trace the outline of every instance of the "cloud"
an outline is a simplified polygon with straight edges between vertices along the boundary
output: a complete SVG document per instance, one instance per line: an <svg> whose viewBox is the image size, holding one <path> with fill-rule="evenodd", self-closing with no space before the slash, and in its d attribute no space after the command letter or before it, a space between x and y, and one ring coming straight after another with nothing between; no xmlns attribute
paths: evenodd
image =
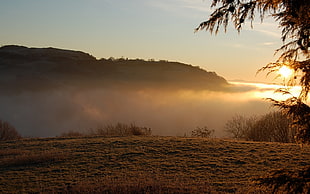
<svg viewBox="0 0 310 194"><path fill-rule="evenodd" d="M245 48L246 46L242 44L238 43L233 44L231 46L235 48Z"/></svg>
<svg viewBox="0 0 310 194"><path fill-rule="evenodd" d="M263 42L265 43L261 43L261 45L266 46L271 46L277 44L274 42Z"/></svg>
<svg viewBox="0 0 310 194"><path fill-rule="evenodd" d="M186 17L190 17L199 18L206 16L211 12L209 3L204 2L206 1L198 0L152 0L146 2L148 6L154 7L170 13L172 13Z"/></svg>
<svg viewBox="0 0 310 194"><path fill-rule="evenodd" d="M200 12L207 13L211 13L210 4L210 3L205 1L199 0L183 0L181 1L182 5L180 6L187 8Z"/></svg>
<svg viewBox="0 0 310 194"><path fill-rule="evenodd" d="M278 27L277 23L272 19L267 19L266 21L262 22L253 22L253 28L252 28L248 25L246 28L246 30L253 31L255 31L264 35L274 38L280 39L281 37L281 32L279 28Z"/></svg>
<svg viewBox="0 0 310 194"><path fill-rule="evenodd" d="M254 31L256 31L265 35L273 37L278 38L280 39L281 37L281 33L275 31L271 31L262 29L257 29Z"/></svg>

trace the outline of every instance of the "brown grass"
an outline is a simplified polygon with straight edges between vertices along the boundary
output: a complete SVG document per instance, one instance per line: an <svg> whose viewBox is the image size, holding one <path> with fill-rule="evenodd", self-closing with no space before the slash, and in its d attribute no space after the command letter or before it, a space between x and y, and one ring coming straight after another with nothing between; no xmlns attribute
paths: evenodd
<svg viewBox="0 0 310 194"><path fill-rule="evenodd" d="M21 155L19 154L23 153L23 151L15 149L0 149L0 158L5 157L17 155Z"/></svg>
<svg viewBox="0 0 310 194"><path fill-rule="evenodd" d="M302 150L297 144L264 143L235 141L216 139L167 137L133 137L112 138L100 137L33 139L28 139L12 142L0 142L1 149L0 154L0 187L3 193L56 192L79 193L118 193L201 193L235 193L239 192L243 193L251 191L258 193L268 189L255 190L254 180L265 175L273 169L289 169L293 170L303 168L310 163L310 146L305 146Z"/></svg>
<svg viewBox="0 0 310 194"><path fill-rule="evenodd" d="M35 152L35 153L28 150L4 149L6 150L0 150L0 164L1 166L12 167L25 166L41 164L47 163L51 163L64 160L68 158L63 152L52 150L48 150L40 152L39 153Z"/></svg>
<svg viewBox="0 0 310 194"><path fill-rule="evenodd" d="M88 181L86 180L75 184L63 185L65 186L53 192L72 193L111 193L115 194L132 193L176 193L180 194L185 193L211 193L212 190L209 184L204 180L181 179L182 177L169 177L155 175L135 173L137 175L133 177L129 177L125 174L121 174L117 177L113 177L109 176L99 179L95 181Z"/></svg>

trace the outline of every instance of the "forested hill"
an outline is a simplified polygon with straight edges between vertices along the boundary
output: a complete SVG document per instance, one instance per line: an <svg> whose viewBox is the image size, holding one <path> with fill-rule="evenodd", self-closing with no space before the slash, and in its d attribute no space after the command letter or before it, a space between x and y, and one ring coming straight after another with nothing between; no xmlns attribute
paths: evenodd
<svg viewBox="0 0 310 194"><path fill-rule="evenodd" d="M225 79L219 76L214 72L209 72L198 67L176 62L144 60L138 59L102 59L98 60L94 57L84 52L67 50L52 48L29 48L21 46L4 46L0 48L0 89L3 91L22 90L36 90L56 89L62 87L82 87L85 89L111 87L116 87L122 89L140 88L171 89L216 90L225 90L229 85Z"/></svg>

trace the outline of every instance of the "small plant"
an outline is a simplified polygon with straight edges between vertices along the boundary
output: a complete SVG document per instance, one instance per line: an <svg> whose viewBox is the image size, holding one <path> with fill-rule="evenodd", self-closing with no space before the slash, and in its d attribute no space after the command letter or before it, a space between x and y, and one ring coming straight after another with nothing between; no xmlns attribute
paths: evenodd
<svg viewBox="0 0 310 194"><path fill-rule="evenodd" d="M61 134L61 137L81 137L86 135L80 132L72 131L68 131L70 132L65 132Z"/></svg>
<svg viewBox="0 0 310 194"><path fill-rule="evenodd" d="M93 136L117 137L134 136L149 136L153 133L152 132L151 128L137 126L136 124L132 123L130 125L121 123L118 123L114 125L113 124L109 124L104 126L93 129L90 129L86 132L71 131L62 133L59 137L74 137Z"/></svg>
<svg viewBox="0 0 310 194"><path fill-rule="evenodd" d="M132 136L130 135L137 136L147 136L151 135L152 132L150 128L145 127L141 127L134 124L133 123L129 125L121 123L117 123L116 125L107 125L92 131L92 134L96 135L109 136Z"/></svg>
<svg viewBox="0 0 310 194"><path fill-rule="evenodd" d="M3 121L0 120L0 140L6 141L7 140L11 140L20 139L21 137L21 136L14 127L7 122Z"/></svg>
<svg viewBox="0 0 310 194"><path fill-rule="evenodd" d="M191 136L194 137L198 137L209 138L213 136L214 132L214 130L212 130L205 126L206 127L198 127L194 130L191 132Z"/></svg>

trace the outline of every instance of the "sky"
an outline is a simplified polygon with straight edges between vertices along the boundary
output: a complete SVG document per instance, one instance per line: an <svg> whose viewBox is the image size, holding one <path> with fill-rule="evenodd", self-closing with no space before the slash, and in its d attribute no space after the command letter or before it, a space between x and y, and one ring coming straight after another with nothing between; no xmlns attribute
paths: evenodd
<svg viewBox="0 0 310 194"><path fill-rule="evenodd" d="M89 53L99 59L112 57L117 58L122 57L134 59L138 58L146 60L150 59L176 61L201 67L209 71L214 71L228 80L267 81L264 73L256 75L256 71L267 63L275 60L274 52L282 43L280 39L280 31L272 18L267 18L262 25L259 20L254 22L254 30L246 25L240 34L230 26L225 34L223 30L216 36L204 31L194 33L194 29L202 22L206 20L211 13L210 4L211 0L51 0L0 0L0 45L21 45L29 47L51 47L81 51Z"/></svg>

